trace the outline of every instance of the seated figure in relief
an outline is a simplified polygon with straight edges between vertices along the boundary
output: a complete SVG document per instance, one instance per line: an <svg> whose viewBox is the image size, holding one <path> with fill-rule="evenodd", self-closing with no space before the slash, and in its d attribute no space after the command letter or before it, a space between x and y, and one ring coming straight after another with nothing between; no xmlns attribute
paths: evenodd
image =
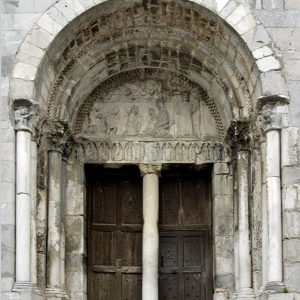
<svg viewBox="0 0 300 300"><path fill-rule="evenodd" d="M196 107L191 104L190 102L190 98L189 94L186 92L182 94L181 101L177 102L176 112L178 115L178 132L180 136L194 136L194 130L193 117L192 117L196 110Z"/></svg>
<svg viewBox="0 0 300 300"><path fill-rule="evenodd" d="M103 134L106 130L106 128L104 116L101 110L101 106L99 102L96 102L91 109L87 118L85 122L84 127L85 127L84 132L88 134Z"/></svg>
<svg viewBox="0 0 300 300"><path fill-rule="evenodd" d="M165 109L164 101L162 98L158 98L156 102L159 109L156 122L154 125L153 131L152 133L153 137L171 137L169 130L173 122L169 120L169 114L166 108Z"/></svg>

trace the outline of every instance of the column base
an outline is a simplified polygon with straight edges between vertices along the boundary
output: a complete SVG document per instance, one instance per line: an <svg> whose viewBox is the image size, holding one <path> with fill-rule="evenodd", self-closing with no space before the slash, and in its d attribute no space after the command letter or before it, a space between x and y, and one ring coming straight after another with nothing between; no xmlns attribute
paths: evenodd
<svg viewBox="0 0 300 300"><path fill-rule="evenodd" d="M255 299L254 292L252 288L244 288L242 289L241 289L234 294L234 299L239 300L248 300L253 299L253 300Z"/></svg>
<svg viewBox="0 0 300 300"><path fill-rule="evenodd" d="M17 292L18 294L18 299L25 299L42 300L43 298L39 290L36 285L34 285L30 282L28 282L16 281L12 289L13 292Z"/></svg>
<svg viewBox="0 0 300 300"><path fill-rule="evenodd" d="M59 288L47 288L45 291L45 296L47 300L56 300L69 299L69 296L66 291Z"/></svg>
<svg viewBox="0 0 300 300"><path fill-rule="evenodd" d="M283 293L284 286L283 282L277 282L273 281L275 282L269 282L265 285L264 289L264 293Z"/></svg>

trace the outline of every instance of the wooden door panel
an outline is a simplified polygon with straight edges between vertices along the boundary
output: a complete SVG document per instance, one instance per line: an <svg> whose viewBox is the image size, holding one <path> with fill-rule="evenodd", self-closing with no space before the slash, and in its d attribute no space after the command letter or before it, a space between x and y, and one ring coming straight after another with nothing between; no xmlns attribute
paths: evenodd
<svg viewBox="0 0 300 300"><path fill-rule="evenodd" d="M208 181L198 178L193 178L177 177L173 176L172 178L161 178L160 197L160 248L160 300L165 299L179 300L194 299L210 300L213 298L212 287L212 262L211 255L212 251L211 234L210 207L211 203L210 198ZM171 284L176 282L176 286Z"/></svg>
<svg viewBox="0 0 300 300"><path fill-rule="evenodd" d="M159 291L159 299L162 300L169 300L180 299L178 294L179 282L178 274L162 274L159 279L159 284L160 288Z"/></svg>
<svg viewBox="0 0 300 300"><path fill-rule="evenodd" d="M88 299L99 300L110 300L141 299L142 289L142 220L142 178L124 178L116 176L108 177L95 181L91 186L88 194L92 196L89 200L88 257Z"/></svg>

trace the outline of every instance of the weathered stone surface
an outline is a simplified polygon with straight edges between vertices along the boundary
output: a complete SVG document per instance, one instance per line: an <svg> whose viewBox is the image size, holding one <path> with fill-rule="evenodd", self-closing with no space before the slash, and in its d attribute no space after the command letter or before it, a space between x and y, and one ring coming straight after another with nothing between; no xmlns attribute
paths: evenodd
<svg viewBox="0 0 300 300"><path fill-rule="evenodd" d="M291 102L289 106L290 122L290 126L295 127L300 127L300 113L298 109L300 104L300 100L298 96L300 92L300 81L290 81L289 83L289 87L291 98Z"/></svg>
<svg viewBox="0 0 300 300"><path fill-rule="evenodd" d="M285 9L288 10L300 10L300 4L298 0L285 0Z"/></svg>
<svg viewBox="0 0 300 300"><path fill-rule="evenodd" d="M213 178L214 193L220 195L232 195L233 193L233 176L229 175L215 175Z"/></svg>
<svg viewBox="0 0 300 300"><path fill-rule="evenodd" d="M214 211L215 215L229 215L233 214L233 196L222 196L216 195L214 198Z"/></svg>
<svg viewBox="0 0 300 300"><path fill-rule="evenodd" d="M299 195L300 191L300 179L299 182L296 183L292 186L284 187L282 190L282 203L283 210L295 210L300 209L300 199Z"/></svg>
<svg viewBox="0 0 300 300"><path fill-rule="evenodd" d="M76 291L81 291L85 292L87 289L87 278L86 274L79 272L68 272L66 275L66 284L68 289L75 292Z"/></svg>
<svg viewBox="0 0 300 300"><path fill-rule="evenodd" d="M262 85L262 89L263 95L272 95L276 94L281 95L288 95L288 92L286 83L281 72L277 71L272 71L264 73L261 76Z"/></svg>
<svg viewBox="0 0 300 300"><path fill-rule="evenodd" d="M86 261L86 257L84 254L80 253L66 253L66 271L69 272L81 272L85 273L87 272L86 267L87 269Z"/></svg>
<svg viewBox="0 0 300 300"><path fill-rule="evenodd" d="M299 260L300 246L300 239L283 239L283 259L286 261L297 261Z"/></svg>
<svg viewBox="0 0 300 300"><path fill-rule="evenodd" d="M14 251L15 243L15 225L8 225L2 224L1 227L1 247L2 251L8 251L12 252Z"/></svg>
<svg viewBox="0 0 300 300"><path fill-rule="evenodd" d="M300 271L300 263L298 262L295 262L291 263L286 263L284 266L284 271L285 285L289 292L300 292L300 277L298 276Z"/></svg>
<svg viewBox="0 0 300 300"><path fill-rule="evenodd" d="M66 252L70 252L85 253L86 249L85 248L85 221L83 216L66 216Z"/></svg>
<svg viewBox="0 0 300 300"><path fill-rule="evenodd" d="M292 238L300 238L300 212L283 212L283 237Z"/></svg>
<svg viewBox="0 0 300 300"><path fill-rule="evenodd" d="M230 170L229 165L226 163L215 163L214 166L214 171L213 171L215 175L228 174L229 174Z"/></svg>
<svg viewBox="0 0 300 300"><path fill-rule="evenodd" d="M226 289L230 291L234 290L234 281L235 283L234 275L232 274L227 274L225 275L216 275L215 278L215 287L217 288L221 288Z"/></svg>
<svg viewBox="0 0 300 300"><path fill-rule="evenodd" d="M281 167L288 166L297 165L299 162L299 128L283 128L281 132Z"/></svg>
<svg viewBox="0 0 300 300"><path fill-rule="evenodd" d="M220 13L221 17L225 18L234 11L234 9L237 7L237 3L234 1L229 1L224 7L221 11Z"/></svg>
<svg viewBox="0 0 300 300"><path fill-rule="evenodd" d="M300 178L300 168L295 166L293 167L286 167L282 168L282 176L281 183L282 187L288 187L298 183L298 181Z"/></svg>
<svg viewBox="0 0 300 300"><path fill-rule="evenodd" d="M13 55L8 55L6 56L2 56L1 59L1 76L9 76L10 74L13 63L14 57Z"/></svg>
<svg viewBox="0 0 300 300"><path fill-rule="evenodd" d="M223 216L218 216L214 222L214 234L217 236L232 236L233 234L233 217L232 215L226 216L228 215L221 215Z"/></svg>
<svg viewBox="0 0 300 300"><path fill-rule="evenodd" d="M284 2L283 0L263 0L263 5L264 9L269 10L283 10Z"/></svg>

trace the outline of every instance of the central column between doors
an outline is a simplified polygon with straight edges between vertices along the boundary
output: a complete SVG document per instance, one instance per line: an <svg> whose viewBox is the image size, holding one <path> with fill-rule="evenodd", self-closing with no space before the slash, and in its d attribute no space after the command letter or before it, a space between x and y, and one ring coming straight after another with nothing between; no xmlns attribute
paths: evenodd
<svg viewBox="0 0 300 300"><path fill-rule="evenodd" d="M141 164L140 167L141 174L143 177L143 237L142 258L143 262L142 283L142 300L158 300L158 282L159 250L159 231L158 227L159 209L159 178L161 170L161 165L149 165Z"/></svg>

